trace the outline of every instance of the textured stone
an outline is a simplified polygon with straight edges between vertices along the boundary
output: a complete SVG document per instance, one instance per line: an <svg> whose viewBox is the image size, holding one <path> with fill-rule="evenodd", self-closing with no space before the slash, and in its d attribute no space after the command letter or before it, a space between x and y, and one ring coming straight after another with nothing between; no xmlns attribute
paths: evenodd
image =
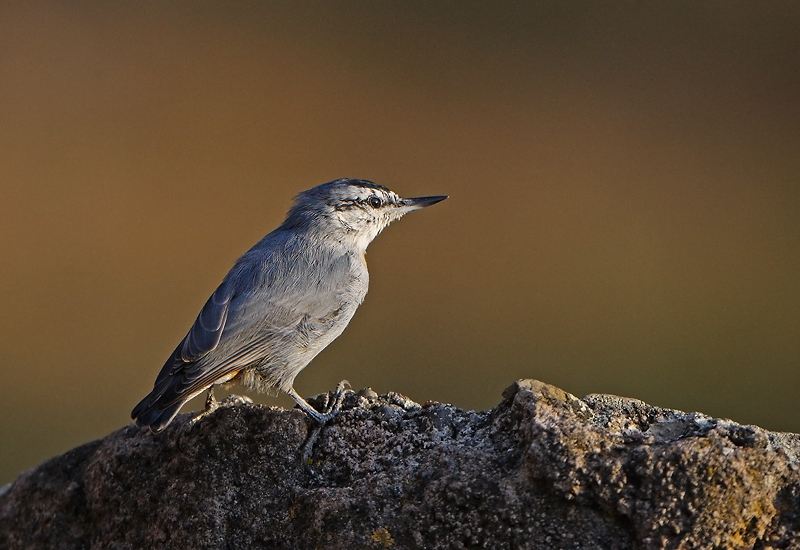
<svg viewBox="0 0 800 550"><path fill-rule="evenodd" d="M504 401L488 412L471 412L435 402L420 406L397 394L379 396L370 390L348 393L342 414L324 429L314 450L312 472L299 463L299 453L309 429L304 413L250 404L221 408L187 430L188 415L181 415L165 432L156 436L132 425L59 456L28 472L0 492L0 548L348 548L800 548L800 436L779 434L699 414L656 408L636 400L596 394L579 399L555 387L533 380L520 380L504 392Z"/></svg>

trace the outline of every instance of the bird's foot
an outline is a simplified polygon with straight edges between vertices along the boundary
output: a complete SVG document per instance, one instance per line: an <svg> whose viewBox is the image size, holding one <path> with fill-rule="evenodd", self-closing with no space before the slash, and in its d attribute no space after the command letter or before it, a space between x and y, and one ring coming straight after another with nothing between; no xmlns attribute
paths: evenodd
<svg viewBox="0 0 800 550"><path fill-rule="evenodd" d="M337 386L335 392L328 392L325 396L325 401L321 412L314 408L292 390L288 392L316 424L309 434L303 446L301 457L301 461L304 466L312 475L316 476L310 467L313 462L312 455L313 451L313 447L321 432L327 423L340 413L341 406L346 392L345 388L350 386L348 380L343 380Z"/></svg>
<svg viewBox="0 0 800 550"><path fill-rule="evenodd" d="M231 395L221 401L217 401L213 393L213 385L208 391L204 410L199 413L187 422L186 429L188 430L203 418L207 416L222 407L227 407L248 404L252 404L253 402L248 396Z"/></svg>
<svg viewBox="0 0 800 550"><path fill-rule="evenodd" d="M330 392L326 393L326 402L323 408L323 417L325 423L335 416L339 414L346 391L345 388L351 387L348 380L342 380L337 385L336 389L331 396Z"/></svg>
<svg viewBox="0 0 800 550"><path fill-rule="evenodd" d="M200 420L204 418L220 408L233 406L237 405L252 404L253 402L250 398L245 396L231 395L221 401L217 401L214 396L212 386L208 391L204 410L195 415L179 428L179 433L177 439L178 448L182 450L184 447L184 438Z"/></svg>
<svg viewBox="0 0 800 550"><path fill-rule="evenodd" d="M323 425L336 416L340 411L341 404L346 393L345 388L350 383L346 380L342 380L338 385L334 392L328 392L325 396L325 400L322 413L311 405L296 392L292 387L285 392L292 397L303 411L317 423Z"/></svg>
<svg viewBox="0 0 800 550"><path fill-rule="evenodd" d="M203 418L219 408L220 404L216 399L213 393L213 386L208 389L205 406L204 410L197 414L187 422L186 429L188 430Z"/></svg>

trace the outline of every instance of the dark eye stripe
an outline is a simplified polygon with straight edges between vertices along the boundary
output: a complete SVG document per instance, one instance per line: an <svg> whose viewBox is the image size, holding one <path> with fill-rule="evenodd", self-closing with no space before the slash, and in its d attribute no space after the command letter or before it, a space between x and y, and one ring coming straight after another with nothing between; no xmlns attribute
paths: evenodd
<svg viewBox="0 0 800 550"><path fill-rule="evenodd" d="M355 208L360 208L363 206L356 200L354 199L342 200L341 203L334 206L334 210L338 211L342 211L351 210Z"/></svg>
<svg viewBox="0 0 800 550"><path fill-rule="evenodd" d="M373 195L364 199L344 199L340 201L341 202L333 207L337 211L342 211L351 210L355 208L365 208L368 203L373 208L379 208L384 206L388 203L385 202L379 197Z"/></svg>

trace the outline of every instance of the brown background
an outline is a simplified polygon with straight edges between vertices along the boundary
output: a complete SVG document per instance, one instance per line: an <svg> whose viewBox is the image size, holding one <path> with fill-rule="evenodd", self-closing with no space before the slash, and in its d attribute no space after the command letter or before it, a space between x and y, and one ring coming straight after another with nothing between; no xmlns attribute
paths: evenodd
<svg viewBox="0 0 800 550"><path fill-rule="evenodd" d="M373 286L349 329L298 377L296 388L306 396L332 388L338 380L471 408L489 408L516 377L537 377L574 393L609 392L776 429L800 431L800 53L800 3L428 2L211 3L193 2L4 2L0 8L0 363L5 384L0 407L0 484L50 456L125 425L131 408L150 388L157 372L235 258L280 222L295 192L341 176L373 179L405 195L450 194L449 201L407 217L381 235L368 251ZM286 397L261 402L291 406Z"/></svg>

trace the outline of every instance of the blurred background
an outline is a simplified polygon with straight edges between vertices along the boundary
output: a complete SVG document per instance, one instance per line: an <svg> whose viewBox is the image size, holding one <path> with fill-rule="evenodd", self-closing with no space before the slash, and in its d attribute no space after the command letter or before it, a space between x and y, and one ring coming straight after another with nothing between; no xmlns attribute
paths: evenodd
<svg viewBox="0 0 800 550"><path fill-rule="evenodd" d="M47 458L126 425L131 408L150 390L158 370L236 258L282 221L294 193L342 176L372 179L406 196L450 194L450 200L402 219L382 234L369 248L371 291L346 332L299 375L295 386L302 395L320 394L345 377L354 385L477 409L491 408L515 378L535 377L578 395L601 392L638 398L655 405L725 417L775 430L800 431L800 31L799 2L469 2L434 2L4 2L0 8L0 366L5 384L0 407L0 484ZM291 407L288 398L258 397L258 402Z"/></svg>

